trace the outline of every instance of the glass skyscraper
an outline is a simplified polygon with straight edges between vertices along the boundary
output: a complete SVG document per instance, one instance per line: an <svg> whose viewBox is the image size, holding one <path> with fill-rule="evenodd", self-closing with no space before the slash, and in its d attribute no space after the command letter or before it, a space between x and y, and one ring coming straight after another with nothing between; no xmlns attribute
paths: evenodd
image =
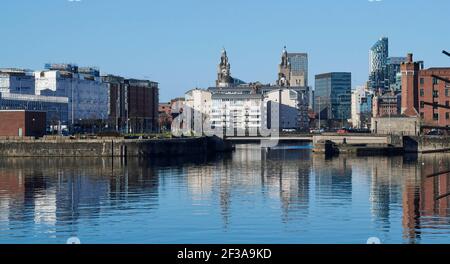
<svg viewBox="0 0 450 264"><path fill-rule="evenodd" d="M321 74L315 76L315 79L314 112L319 113L322 120L335 120L344 122L351 118L351 73L347 72L332 72L330 73Z"/></svg>
<svg viewBox="0 0 450 264"><path fill-rule="evenodd" d="M389 85L386 77L387 66L389 54L389 43L388 38L383 37L374 44L371 48L369 52L369 89L372 90L387 89Z"/></svg>

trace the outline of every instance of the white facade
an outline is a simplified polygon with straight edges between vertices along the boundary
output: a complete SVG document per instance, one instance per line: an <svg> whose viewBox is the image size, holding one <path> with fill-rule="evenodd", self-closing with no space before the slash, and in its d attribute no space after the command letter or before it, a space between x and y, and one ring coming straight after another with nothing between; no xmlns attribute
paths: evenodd
<svg viewBox="0 0 450 264"><path fill-rule="evenodd" d="M211 125L215 128L224 128L228 129L233 128L241 130L256 130L260 128L262 123L262 103L263 103L261 95L244 95L238 94L234 95L221 94L213 96L211 111Z"/></svg>
<svg viewBox="0 0 450 264"><path fill-rule="evenodd" d="M278 108L279 115L278 116L278 124L281 129L287 129L306 130L309 128L308 105L308 98L302 93L289 89L279 89L267 93L264 99L264 102L267 107L270 105Z"/></svg>
<svg viewBox="0 0 450 264"><path fill-rule="evenodd" d="M23 70L5 69L3 70L0 69L0 92L12 93L21 94L31 94L29 95L35 94L35 80L32 74L28 73Z"/></svg>
<svg viewBox="0 0 450 264"><path fill-rule="evenodd" d="M109 92L108 85L102 82L100 77L56 70L49 70L45 71L35 72L36 92L37 94L47 96L61 96L69 98L69 119L71 123L81 120L104 119L108 118L109 104Z"/></svg>
<svg viewBox="0 0 450 264"><path fill-rule="evenodd" d="M373 93L367 90L367 86L359 86L352 92L351 99L351 120L353 128L362 129L360 128L365 128L362 120L371 116L372 109L371 108L372 104L372 100Z"/></svg>
<svg viewBox="0 0 450 264"><path fill-rule="evenodd" d="M199 89L194 89L189 91L185 95L185 100L182 105L178 105L183 111L175 120L172 125L172 133L175 135L179 135L185 133L197 135L201 136L206 128L204 126L208 121L211 110L211 93L207 91Z"/></svg>

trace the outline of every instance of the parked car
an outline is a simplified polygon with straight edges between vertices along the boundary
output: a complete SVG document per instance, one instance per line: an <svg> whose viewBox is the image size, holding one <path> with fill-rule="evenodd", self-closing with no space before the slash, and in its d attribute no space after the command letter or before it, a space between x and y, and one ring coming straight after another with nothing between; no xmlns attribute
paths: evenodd
<svg viewBox="0 0 450 264"><path fill-rule="evenodd" d="M337 132L337 134L347 134L350 132L348 130L344 129L339 129Z"/></svg>

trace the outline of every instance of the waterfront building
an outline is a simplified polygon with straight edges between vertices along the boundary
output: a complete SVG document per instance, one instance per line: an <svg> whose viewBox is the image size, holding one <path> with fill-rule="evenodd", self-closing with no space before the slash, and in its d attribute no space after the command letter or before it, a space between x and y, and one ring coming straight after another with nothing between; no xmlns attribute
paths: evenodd
<svg viewBox="0 0 450 264"><path fill-rule="evenodd" d="M306 86L293 86L285 79L283 74L291 75L282 66L290 65L287 61L287 54L284 50L280 67L280 78L277 85L263 84L258 82L246 84L242 82L237 82L230 76L230 65L225 49L221 57L221 62L218 68L218 75L217 86L208 88L207 90L195 89L186 93L182 118L178 118L176 128L171 129L174 133L179 132L182 127L184 131L191 131L196 134L202 134L207 130L221 134L234 135L256 135L261 134L262 129L269 129L278 131L282 129L309 130L309 117L308 113L311 90ZM275 124L275 120L280 121L281 125Z"/></svg>
<svg viewBox="0 0 450 264"><path fill-rule="evenodd" d="M109 118L117 131L121 131L127 133L140 133L157 132L159 129L158 120L159 122L159 114L158 110L159 102L159 96L158 83L148 80L126 79L122 77L110 75L101 77L109 91Z"/></svg>
<svg viewBox="0 0 450 264"><path fill-rule="evenodd" d="M0 92L19 94L24 94L35 95L35 80L33 75L31 71L29 71L22 69L0 69Z"/></svg>
<svg viewBox="0 0 450 264"><path fill-rule="evenodd" d="M211 121L214 128L236 129L243 133L249 134L251 132L255 135L264 128L273 129L285 129L308 130L309 126L309 119L308 115L309 103L309 96L310 92L309 87L287 87L275 85L256 83L231 87L227 89L217 87L211 87L207 90L212 93L212 98ZM284 124L275 124L273 115L277 115L279 121L285 120Z"/></svg>
<svg viewBox="0 0 450 264"><path fill-rule="evenodd" d="M108 87L101 79L99 70L95 68L90 68L80 67L70 64L45 64L45 71L38 71L34 73L35 77L36 91L36 95L65 97L69 98L69 121L72 125L87 121L100 120L106 120L108 116L108 108L109 102Z"/></svg>
<svg viewBox="0 0 450 264"><path fill-rule="evenodd" d="M373 91L384 90L386 87L386 68L388 60L389 54L389 43L388 38L384 37L376 42L371 48L369 52L369 89Z"/></svg>
<svg viewBox="0 0 450 264"><path fill-rule="evenodd" d="M370 125L372 114L372 100L374 95L373 92L369 91L366 86L361 86L356 88L352 93L351 103L352 102L351 108L352 116L352 124L353 128L360 129L368 129Z"/></svg>
<svg viewBox="0 0 450 264"><path fill-rule="evenodd" d="M308 86L308 55L305 53L288 53L285 46L281 57L281 62L279 65L279 72L278 76L277 85L282 86L290 86L303 87Z"/></svg>
<svg viewBox="0 0 450 264"><path fill-rule="evenodd" d="M46 113L39 111L15 110L0 110L0 136L33 137L41 137L45 135L46 131Z"/></svg>
<svg viewBox="0 0 450 264"><path fill-rule="evenodd" d="M351 73L347 72L332 72L321 74L315 76L314 105L314 111L318 114L320 119L339 124L341 127L344 126L347 120L351 118ZM329 125L333 127L337 125Z"/></svg>
<svg viewBox="0 0 450 264"><path fill-rule="evenodd" d="M172 131L177 130L183 129L196 135L203 135L204 131L210 128L209 120L211 113L212 94L208 91L196 88L189 91L185 93L185 100L184 107L182 115L183 119L182 120L183 123L180 122L173 126Z"/></svg>
<svg viewBox="0 0 450 264"><path fill-rule="evenodd" d="M267 113L271 113L272 108L278 109L278 115L274 115L273 113L266 118L268 118L267 122L269 126L272 124L272 119L275 118L277 119L279 126L280 130L287 129L292 129L305 131L309 129L308 102L309 98L307 97L305 93L300 92L290 89L283 88L283 89L274 90L266 94L264 100L264 104L268 109Z"/></svg>
<svg viewBox="0 0 450 264"><path fill-rule="evenodd" d="M402 100L401 111L404 116L419 116L424 125L436 127L446 127L450 126L450 67L435 68L423 69L423 62L413 62L413 54L408 54L406 62L401 65L402 81Z"/></svg>
<svg viewBox="0 0 450 264"><path fill-rule="evenodd" d="M247 134L257 135L258 132L262 125L263 115L263 111L262 107L263 103L263 95L260 93L254 93L250 87L246 88L235 88L236 91L219 92L214 90L214 88L208 90L212 92L211 117L211 125L213 129L218 128L226 130L232 130L234 135L234 131L243 131Z"/></svg>
<svg viewBox="0 0 450 264"><path fill-rule="evenodd" d="M61 131L62 127L67 127L69 115L68 114L68 97L54 97L37 95L23 94L10 93L4 92L0 92L0 110L17 110L40 111L45 112L46 114L47 127L52 130L56 130Z"/></svg>

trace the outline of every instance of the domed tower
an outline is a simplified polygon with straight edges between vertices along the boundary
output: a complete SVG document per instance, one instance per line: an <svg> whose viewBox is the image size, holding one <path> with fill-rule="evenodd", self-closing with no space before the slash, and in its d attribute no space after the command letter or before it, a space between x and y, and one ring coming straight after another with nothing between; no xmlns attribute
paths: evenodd
<svg viewBox="0 0 450 264"><path fill-rule="evenodd" d="M229 62L227 54L225 49L222 49L221 61L218 67L218 77L216 82L216 86L221 87L226 87L230 86L232 82L231 71L231 66Z"/></svg>
<svg viewBox="0 0 450 264"><path fill-rule="evenodd" d="M279 65L279 73L278 78L277 85L282 86L290 86L290 85L291 66L288 59L288 53L285 46L282 53L281 63Z"/></svg>

